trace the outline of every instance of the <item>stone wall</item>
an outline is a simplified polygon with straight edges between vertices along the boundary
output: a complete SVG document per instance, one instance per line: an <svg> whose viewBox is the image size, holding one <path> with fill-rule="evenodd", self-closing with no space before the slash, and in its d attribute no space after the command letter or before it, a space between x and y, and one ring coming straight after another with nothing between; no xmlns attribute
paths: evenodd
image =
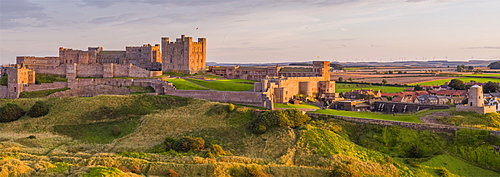
<svg viewBox="0 0 500 177"><path fill-rule="evenodd" d="M489 113L496 112L496 106L485 106L481 107L473 106L461 105L457 105L456 107L456 111L468 111L475 112L479 114L484 114Z"/></svg>
<svg viewBox="0 0 500 177"><path fill-rule="evenodd" d="M66 82L56 82L52 83L43 83L38 85L32 84L27 85L25 86L23 91L26 92L30 92L44 90L56 89L60 88L64 88L68 87L68 83Z"/></svg>
<svg viewBox="0 0 500 177"><path fill-rule="evenodd" d="M46 97L69 97L73 96L80 97L90 97L100 95L124 95L129 94L133 92L134 91L130 89L125 87L117 87L106 85L92 85L88 86L82 87L54 93Z"/></svg>
<svg viewBox="0 0 500 177"><path fill-rule="evenodd" d="M426 109L447 109L451 107L450 105L445 105L429 104L413 103L393 102L388 102L376 101L372 110L372 111L383 112L405 113L408 112L415 112Z"/></svg>
<svg viewBox="0 0 500 177"><path fill-rule="evenodd" d="M8 87L6 86L0 86L0 98L7 98L8 92Z"/></svg>
<svg viewBox="0 0 500 177"><path fill-rule="evenodd" d="M342 116L332 115L328 115L313 113L307 113L310 117L315 118L319 117L320 116L326 116L331 118L335 118L349 121L368 124L373 124L391 126L398 126L412 129L417 130L428 130L436 132L453 133L458 130L464 128L462 127L454 126L439 124L433 124L417 123L401 122L397 121L379 120L373 119L357 118ZM500 131L490 131L492 134L500 136Z"/></svg>
<svg viewBox="0 0 500 177"><path fill-rule="evenodd" d="M225 102L240 104L252 105L257 106L263 106L264 101L263 96L261 92L235 92L221 91L199 90L172 90L165 93L167 95L171 95L185 97L204 99L212 101Z"/></svg>
<svg viewBox="0 0 500 177"><path fill-rule="evenodd" d="M76 76L79 77L103 77L103 64L80 64L76 65Z"/></svg>
<svg viewBox="0 0 500 177"><path fill-rule="evenodd" d="M53 68L38 68L34 69L37 73L48 74L64 76L66 75L66 66L67 65L63 64Z"/></svg>
<svg viewBox="0 0 500 177"><path fill-rule="evenodd" d="M131 64L116 64L112 63L100 64L94 63L92 64L63 64L57 67L50 69L41 68L33 69L38 73L47 74L60 75L64 76L68 73L75 73L77 77L153 77L162 75L162 71L150 71ZM73 72L73 67L75 68L76 72L77 73ZM66 65L74 65L74 66L66 67ZM71 76L67 78L73 78Z"/></svg>

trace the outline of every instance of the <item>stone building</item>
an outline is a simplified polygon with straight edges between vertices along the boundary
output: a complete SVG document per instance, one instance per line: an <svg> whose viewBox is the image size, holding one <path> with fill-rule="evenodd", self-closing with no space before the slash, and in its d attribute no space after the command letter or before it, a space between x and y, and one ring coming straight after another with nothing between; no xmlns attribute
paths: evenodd
<svg viewBox="0 0 500 177"><path fill-rule="evenodd" d="M282 67L278 66L256 67L247 67L231 66L225 67L213 66L209 67L209 72L212 74L224 77L225 78L232 78L252 80L259 81L269 76L270 77L282 76L287 77L318 77L320 76L325 78L325 80L330 80L330 61L313 61L313 65L308 67Z"/></svg>
<svg viewBox="0 0 500 177"><path fill-rule="evenodd" d="M313 61L317 64L312 67L311 73L316 74L314 77L295 77L275 76L273 77L269 76L254 84L254 92L263 92L274 103L285 103L292 99L294 95L300 94L315 98L320 98L325 97L322 95L328 95L335 94L335 82L330 80L330 67L328 61Z"/></svg>
<svg viewBox="0 0 500 177"><path fill-rule="evenodd" d="M469 93L468 104L464 105L457 105L456 108L457 111L470 111L475 112L480 114L484 114L494 112L496 112L496 106L489 106L485 105L484 98L483 90L482 86L476 85L475 85L470 88Z"/></svg>
<svg viewBox="0 0 500 177"><path fill-rule="evenodd" d="M199 38L197 42L192 42L192 37L186 37L183 35L174 42L168 42L169 38L161 38L163 47L158 44L153 45L149 44L145 44L141 46L128 46L123 50L104 50L103 47L88 47L88 50L78 50L67 48L59 47L59 57L45 57L23 56L18 56L16 60L17 64L24 64L27 68L36 69L43 68L41 69L55 68L63 64L105 64L109 63L118 64L131 64L149 71L161 71L168 72L175 71L187 73L199 73L205 71L206 61L206 38Z"/></svg>
<svg viewBox="0 0 500 177"><path fill-rule="evenodd" d="M5 71L8 76L8 81L7 86L0 86L0 98L18 98L20 93L25 90L23 88L29 84L34 84L35 82L35 71L26 68L26 67L19 65L15 65L17 66L5 68Z"/></svg>
<svg viewBox="0 0 500 177"><path fill-rule="evenodd" d="M205 73L206 61L206 38L198 38L198 42L193 42L191 37L187 37L182 34L181 38L177 38L175 42L170 42L168 37L164 37L161 39L162 57L162 71L167 72L179 72L188 74L201 73Z"/></svg>

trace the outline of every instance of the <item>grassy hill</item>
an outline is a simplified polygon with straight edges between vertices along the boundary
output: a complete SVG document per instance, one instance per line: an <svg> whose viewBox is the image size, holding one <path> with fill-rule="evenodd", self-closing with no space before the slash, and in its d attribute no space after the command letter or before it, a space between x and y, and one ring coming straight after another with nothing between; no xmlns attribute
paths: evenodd
<svg viewBox="0 0 500 177"><path fill-rule="evenodd" d="M255 134L248 130L249 122L255 117L256 111L243 107L237 107L233 110L226 104L211 102L203 100L169 96L129 95L131 96L102 96L86 98L39 98L8 100L0 99L0 107L12 102L27 110L37 101L45 102L50 108L49 114L38 118L25 116L15 122L0 123L0 176L8 174L31 176L83 175L134 176L142 175L161 176L234 176L424 176L438 176L444 173L459 175L484 174L498 176L500 156L491 145L500 145L499 138L482 132L464 131L453 134L444 134L393 127L360 124L321 117L299 127L271 127L263 134ZM186 136L203 138L205 145L205 150L184 152L165 149L164 141L168 138L181 138ZM209 156L207 152L212 152L214 145L220 145L225 155ZM473 154L485 154L479 156Z"/></svg>

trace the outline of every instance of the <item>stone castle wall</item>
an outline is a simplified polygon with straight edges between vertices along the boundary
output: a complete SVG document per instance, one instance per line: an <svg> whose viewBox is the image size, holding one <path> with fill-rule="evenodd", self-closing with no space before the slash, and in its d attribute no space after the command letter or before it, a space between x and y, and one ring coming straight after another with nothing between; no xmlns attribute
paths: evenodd
<svg viewBox="0 0 500 177"><path fill-rule="evenodd" d="M412 129L417 130L428 130L436 132L453 133L458 130L464 128L462 127L454 126L438 124L430 124L418 123L402 122L396 121L380 120L372 119L358 118L342 116L332 115L328 115L313 113L307 113L310 117L315 118L319 117L320 116L326 116L331 118L335 118L344 120L356 122L368 124L373 124L391 126L398 126ZM500 135L500 131L489 131L493 134L498 136Z"/></svg>
<svg viewBox="0 0 500 177"><path fill-rule="evenodd" d="M7 98L8 94L8 87L6 86L0 86L0 98Z"/></svg>
<svg viewBox="0 0 500 177"><path fill-rule="evenodd" d="M426 109L447 109L453 106L449 105L440 105L432 104L412 103L394 102L390 102L376 101L374 104L373 111L383 112L400 113L411 112L415 112Z"/></svg>
<svg viewBox="0 0 500 177"><path fill-rule="evenodd" d="M63 64L53 68L38 68L34 69L37 73L48 74L64 76L66 75L66 66L67 65Z"/></svg>
<svg viewBox="0 0 500 177"><path fill-rule="evenodd" d="M484 114L489 113L496 112L496 106L484 106L480 107L476 106L460 105L457 105L456 107L456 111L470 111L475 112L480 114Z"/></svg>
<svg viewBox="0 0 500 177"><path fill-rule="evenodd" d="M59 75L64 76L68 73L74 73L77 75L74 77L153 77L162 75L162 71L149 71L131 64L113 64L109 63L105 64L100 64L95 63L91 64L63 64L57 67L51 69L41 68L34 69L37 73ZM73 65L77 72L69 72L73 70L73 66L67 67L67 65Z"/></svg>
<svg viewBox="0 0 500 177"><path fill-rule="evenodd" d="M90 97L100 95L124 95L129 94L133 92L131 89L124 87L118 87L106 85L91 85L87 86L64 91L54 93L46 97L69 97L73 96L80 97Z"/></svg>
<svg viewBox="0 0 500 177"><path fill-rule="evenodd" d="M225 102L240 104L244 104L258 106L263 106L263 101L264 103L263 97L261 92L235 92L221 91L199 90L172 90L165 93L167 95L179 96L186 97L204 99L212 101Z"/></svg>
<svg viewBox="0 0 500 177"><path fill-rule="evenodd" d="M43 83L38 85L32 84L26 85L24 88L24 92L31 92L35 91L46 90L55 89L64 88L68 87L68 83L66 82L55 82L53 83Z"/></svg>

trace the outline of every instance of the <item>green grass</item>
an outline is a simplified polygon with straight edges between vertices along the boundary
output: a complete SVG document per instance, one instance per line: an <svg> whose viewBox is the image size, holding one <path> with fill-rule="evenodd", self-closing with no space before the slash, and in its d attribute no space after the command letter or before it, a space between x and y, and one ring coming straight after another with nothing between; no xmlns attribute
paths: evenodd
<svg viewBox="0 0 500 177"><path fill-rule="evenodd" d="M241 79L226 79L220 80L208 81L196 79L186 78L186 80L190 81L203 86L214 90L223 91L245 91L252 90L253 88L253 84L257 81L253 81Z"/></svg>
<svg viewBox="0 0 500 177"><path fill-rule="evenodd" d="M69 88L60 88L58 89L44 90L29 92L21 92L20 94L20 98L35 98L44 97L54 93L62 91L69 90Z"/></svg>
<svg viewBox="0 0 500 177"><path fill-rule="evenodd" d="M458 77L454 79L458 79L464 82L476 81L477 82L486 83L490 81L493 82L500 82L500 78L483 78L465 77ZM443 79L441 80L437 80L433 81L425 82L410 84L411 85L443 85L447 82L448 82L453 79Z"/></svg>
<svg viewBox="0 0 500 177"><path fill-rule="evenodd" d="M385 93L391 93L400 92L404 91L407 87L401 87L387 86L383 86L364 84L351 84L337 83L336 86L336 90L335 90L337 93L342 92L349 92L352 90L367 89L371 88L375 91L380 90Z"/></svg>
<svg viewBox="0 0 500 177"><path fill-rule="evenodd" d="M179 90L207 90L209 89L200 86L193 83L180 78L175 78L177 79L168 79L164 80L173 83L175 87Z"/></svg>
<svg viewBox="0 0 500 177"><path fill-rule="evenodd" d="M67 79L63 76L48 74L44 74L36 73L36 83L45 83L62 82L67 82Z"/></svg>
<svg viewBox="0 0 500 177"><path fill-rule="evenodd" d="M127 86L127 88L129 88L135 91L135 93L155 93L155 91L153 87L149 86L145 87L137 86Z"/></svg>
<svg viewBox="0 0 500 177"><path fill-rule="evenodd" d="M292 104L286 103L288 104L274 103L274 107L277 108L300 108L317 109L321 109L315 105L306 103L302 103L298 105Z"/></svg>
<svg viewBox="0 0 500 177"><path fill-rule="evenodd" d="M357 70L364 69L366 68L358 67L354 67L350 68L348 67L344 67L344 70L349 71Z"/></svg>
<svg viewBox="0 0 500 177"><path fill-rule="evenodd" d="M337 110L329 109L325 109L323 110L318 110L310 112L312 113L317 113L321 114L334 115L350 117L360 118L377 119L384 120L399 121L404 122L423 123L419 119L420 116L415 114L385 114L373 112L357 112L349 111Z"/></svg>
<svg viewBox="0 0 500 177"><path fill-rule="evenodd" d="M474 112L463 112L453 111L450 117L438 117L436 120L441 123L455 125L455 126L470 127L483 129L490 130L500 131L500 113L497 112L485 114L486 115L476 113Z"/></svg>
<svg viewBox="0 0 500 177"><path fill-rule="evenodd" d="M477 76L492 77L500 77L500 73L496 74L473 74L463 75L466 76Z"/></svg>
<svg viewBox="0 0 500 177"><path fill-rule="evenodd" d="M0 85L3 86L7 86L8 84L8 76L6 73L4 76L0 76Z"/></svg>
<svg viewBox="0 0 500 177"><path fill-rule="evenodd" d="M427 171L431 173L442 167L447 169L450 172L456 175L463 176L499 176L500 174L497 173L493 171L487 170L474 166L459 159L453 157L449 155L440 155L432 157L430 160L420 164Z"/></svg>

